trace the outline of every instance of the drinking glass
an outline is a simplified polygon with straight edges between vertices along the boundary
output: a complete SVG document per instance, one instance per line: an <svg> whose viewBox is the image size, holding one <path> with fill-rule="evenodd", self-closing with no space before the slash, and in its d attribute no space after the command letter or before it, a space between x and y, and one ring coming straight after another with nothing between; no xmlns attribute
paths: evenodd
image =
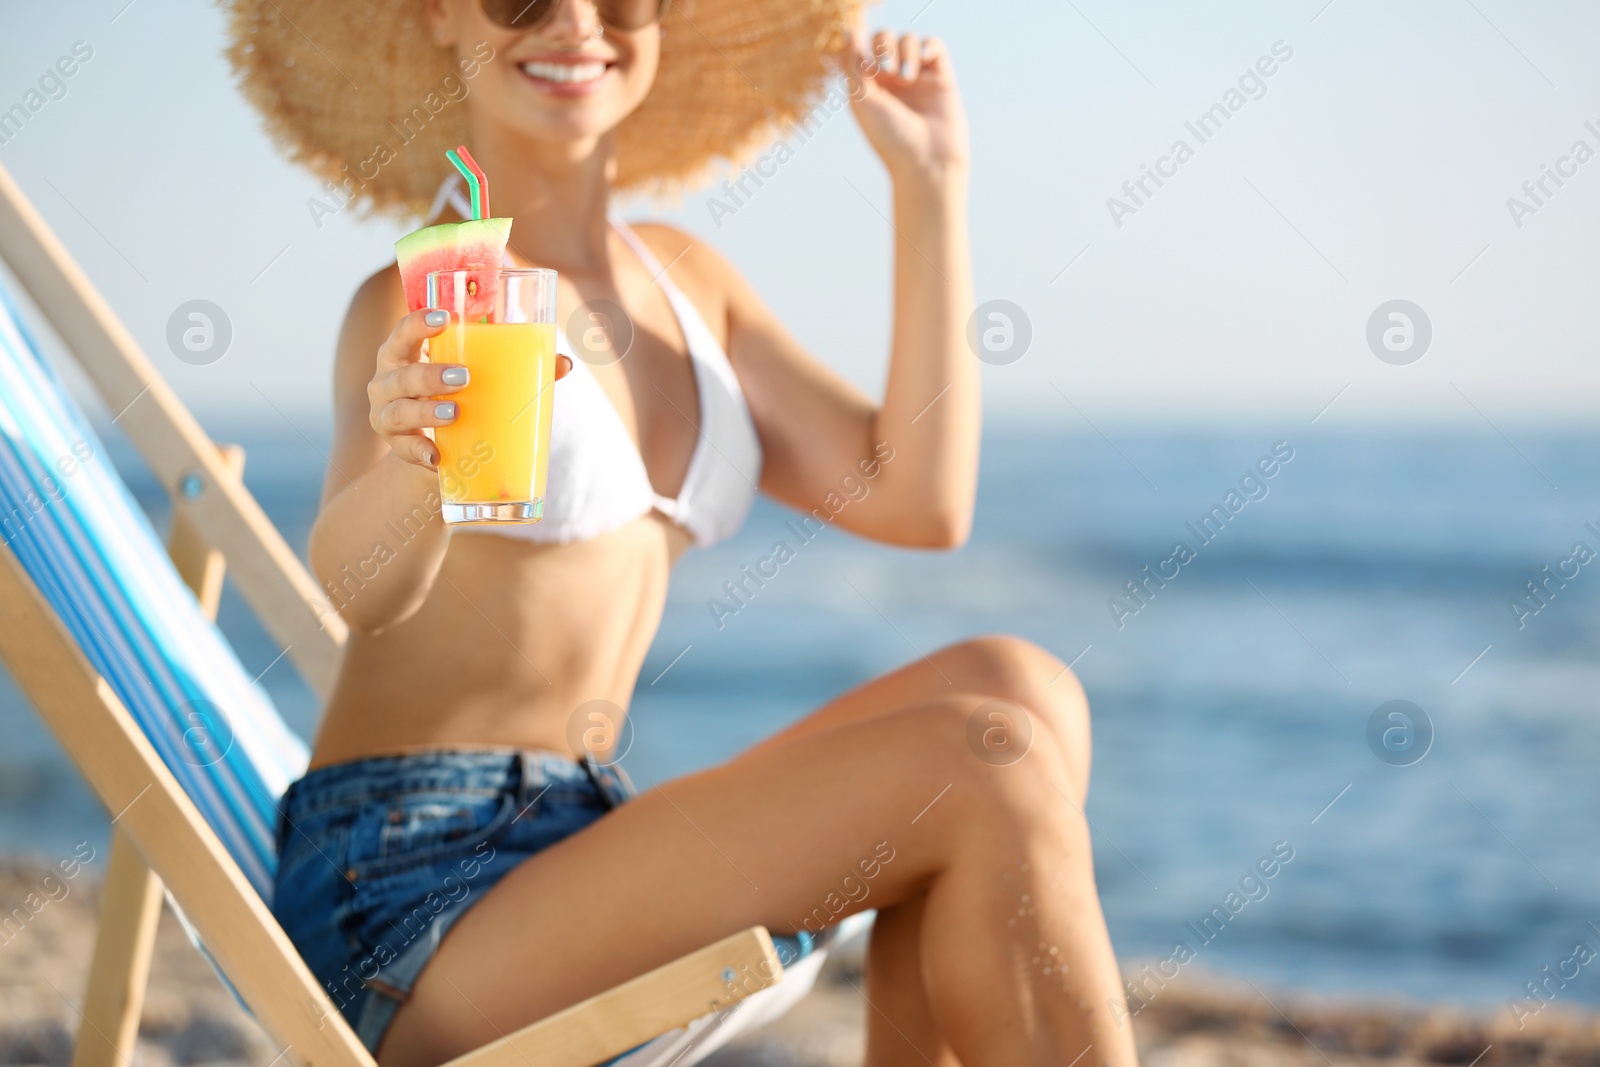
<svg viewBox="0 0 1600 1067"><path fill-rule="evenodd" d="M436 398L457 403L457 419L432 431L438 449L442 515L448 524L528 523L542 519L550 439L555 362L557 272L548 269L494 268L438 271L427 274L429 307L449 311L451 320L441 334L429 340L429 361L464 365L469 370L469 385L452 395Z"/></svg>

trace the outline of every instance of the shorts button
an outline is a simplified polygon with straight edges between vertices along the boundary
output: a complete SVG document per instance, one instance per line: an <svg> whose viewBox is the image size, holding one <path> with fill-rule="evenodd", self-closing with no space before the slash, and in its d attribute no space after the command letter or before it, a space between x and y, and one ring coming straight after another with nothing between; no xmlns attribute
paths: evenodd
<svg viewBox="0 0 1600 1067"><path fill-rule="evenodd" d="M359 870L353 867L346 870L344 874L347 880L353 882L359 877Z"/></svg>
<svg viewBox="0 0 1600 1067"><path fill-rule="evenodd" d="M388 815L388 821L392 824L399 824L403 819L403 813L398 809L392 809Z"/></svg>

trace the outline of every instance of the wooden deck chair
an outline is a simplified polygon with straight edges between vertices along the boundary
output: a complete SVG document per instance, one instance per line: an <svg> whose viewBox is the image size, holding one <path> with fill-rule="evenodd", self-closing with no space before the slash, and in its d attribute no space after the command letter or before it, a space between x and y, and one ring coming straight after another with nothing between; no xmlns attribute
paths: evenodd
<svg viewBox="0 0 1600 1067"><path fill-rule="evenodd" d="M307 753L213 625L225 558L238 589L316 692L325 696L334 678L346 631L320 590L241 483L242 453L217 448L185 409L1 166L0 253L175 499L169 558L84 417L40 353L0 283L0 658L112 815L113 836L101 914L73 1067L131 1063L163 892L226 983L291 1061L311 1067L374 1067L374 1061L307 968L270 912L277 806L285 787L305 769ZM810 988L836 926L811 944L774 939L754 926L458 1058L451 1067L582 1067L607 1061L622 1067L694 1064L733 1035L782 1013Z"/></svg>

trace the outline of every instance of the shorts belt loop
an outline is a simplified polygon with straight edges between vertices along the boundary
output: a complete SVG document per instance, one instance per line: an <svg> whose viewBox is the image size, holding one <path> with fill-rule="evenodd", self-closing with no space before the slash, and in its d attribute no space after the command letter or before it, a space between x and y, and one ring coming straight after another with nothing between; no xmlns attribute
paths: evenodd
<svg viewBox="0 0 1600 1067"><path fill-rule="evenodd" d="M609 810L613 810L631 797L632 793L631 784L620 775L621 768L616 765L601 766L591 754L586 753L579 761Z"/></svg>
<svg viewBox="0 0 1600 1067"><path fill-rule="evenodd" d="M517 754L517 791L519 808L524 808L537 800L547 786L543 763L536 755L524 750L519 750Z"/></svg>
<svg viewBox="0 0 1600 1067"><path fill-rule="evenodd" d="M609 769L614 776L623 801L631 799L637 795L637 789L624 767L619 763L613 763Z"/></svg>

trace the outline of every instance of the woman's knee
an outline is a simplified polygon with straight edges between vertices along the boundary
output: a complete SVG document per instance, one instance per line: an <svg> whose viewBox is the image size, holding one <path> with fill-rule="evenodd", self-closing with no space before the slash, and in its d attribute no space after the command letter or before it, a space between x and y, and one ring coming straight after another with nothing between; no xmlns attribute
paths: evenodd
<svg viewBox="0 0 1600 1067"><path fill-rule="evenodd" d="M962 809L961 818L980 833L989 834L1009 828L1025 830L1039 823L1059 821L1059 817L1081 816L1081 800L1074 767L1057 746L1027 735L1027 726L1016 718L1021 709L1008 700L967 695L932 700L906 719L907 738L901 752L910 759L937 761L954 807Z"/></svg>
<svg viewBox="0 0 1600 1067"><path fill-rule="evenodd" d="M956 689L983 694L1018 704L1050 735L1068 761L1079 789L1086 789L1091 747L1089 704L1078 677L1063 661L1030 641L1010 635L990 635L962 641L937 654L949 664L941 664Z"/></svg>
<svg viewBox="0 0 1600 1067"><path fill-rule="evenodd" d="M1027 703L1039 701L1042 696L1066 715L1087 717L1087 700L1075 673L1057 657L1033 642L1013 635L987 635L966 640L948 647L937 654L940 659L948 659L947 672L952 671L951 680L956 687Z"/></svg>

